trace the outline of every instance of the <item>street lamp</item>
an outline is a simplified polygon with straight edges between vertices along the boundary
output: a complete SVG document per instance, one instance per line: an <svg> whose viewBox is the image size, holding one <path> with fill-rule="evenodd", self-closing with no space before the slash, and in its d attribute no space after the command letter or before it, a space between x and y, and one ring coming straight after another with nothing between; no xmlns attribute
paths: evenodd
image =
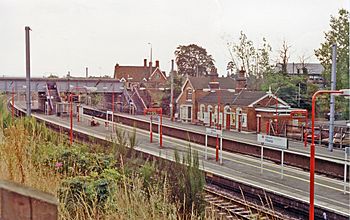
<svg viewBox="0 0 350 220"><path fill-rule="evenodd" d="M340 94L338 95L344 94L348 96L349 94L349 89L345 90L320 90L315 93L312 97L312 114L311 137L310 156L310 197L309 216L309 220L314 220L314 182L315 162L315 139L314 135L315 125L315 109L316 99L318 95L323 94Z"/></svg>
<svg viewBox="0 0 350 220"><path fill-rule="evenodd" d="M221 110L220 106L221 102L220 104L221 100L221 92L220 87L217 91L216 89L217 93L218 99L218 108L217 123L217 127L218 131L220 129L221 131L221 126L219 125L220 121L220 116L219 118ZM218 161L219 144L219 137L217 133L216 142L216 161Z"/></svg>

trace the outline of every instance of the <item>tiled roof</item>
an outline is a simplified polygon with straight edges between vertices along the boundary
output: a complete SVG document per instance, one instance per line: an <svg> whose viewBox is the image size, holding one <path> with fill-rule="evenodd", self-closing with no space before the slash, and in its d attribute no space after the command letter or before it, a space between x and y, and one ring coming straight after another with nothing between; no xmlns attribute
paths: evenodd
<svg viewBox="0 0 350 220"><path fill-rule="evenodd" d="M209 88L210 77L190 77L188 78L195 90L205 89L203 88ZM235 89L235 80L229 77L219 77L215 80L219 82L220 89Z"/></svg>
<svg viewBox="0 0 350 220"><path fill-rule="evenodd" d="M221 90L220 93L220 102L223 104L229 104L241 106L247 106L258 100L267 94L265 93L267 92L259 91L251 91L243 90L239 93L230 92L226 90ZM218 96L217 92L208 92L208 94L197 101L201 104L217 104L218 102Z"/></svg>
<svg viewBox="0 0 350 220"><path fill-rule="evenodd" d="M267 94L263 91L252 91L242 90L238 95L232 102L233 105L246 106L247 106L258 100Z"/></svg>
<svg viewBox="0 0 350 220"><path fill-rule="evenodd" d="M115 78L120 79L124 78L126 80L135 82L139 82L143 80L144 78L147 79L149 78L150 74L150 69L149 67L139 66L117 66L116 65L114 74ZM155 72L156 67L152 67L152 74L154 70Z"/></svg>
<svg viewBox="0 0 350 220"><path fill-rule="evenodd" d="M238 94L234 92L230 92L226 90L220 90L220 93L219 91L213 92L208 92L208 95L207 95L203 97L198 100L198 103L203 104L217 104L218 102L218 93L220 96L220 103L223 104L231 104L237 95Z"/></svg>

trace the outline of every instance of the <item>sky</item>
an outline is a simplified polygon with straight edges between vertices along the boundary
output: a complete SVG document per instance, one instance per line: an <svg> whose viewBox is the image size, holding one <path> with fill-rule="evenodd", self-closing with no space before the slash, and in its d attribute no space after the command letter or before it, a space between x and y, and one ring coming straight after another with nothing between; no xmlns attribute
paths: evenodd
<svg viewBox="0 0 350 220"><path fill-rule="evenodd" d="M171 59L175 59L174 52L178 45L187 45L193 43L203 47L213 56L217 68L220 75L226 75L226 67L230 59L226 42L237 42L241 31L245 33L249 39L253 41L255 47L260 47L264 36L272 47L271 60L275 61L278 56L278 51L284 40L291 46L289 62L298 62L301 56L308 57L307 62L319 62L313 53L324 40L324 32L329 30L330 15L337 15L339 8L345 8L349 11L349 0L296 0L292 1L282 0L247 0L243 1L231 0L126 0L0 0L0 76L25 76L25 56L24 27L28 26L32 29L30 33L31 49L31 75L39 77L52 75L65 76L69 70L72 76L85 76L85 68L89 67L89 75L99 76L108 75L112 76L115 64L124 65L143 65L143 58L150 59L150 49L152 44L153 61L159 60L161 69L168 73L171 67Z"/></svg>

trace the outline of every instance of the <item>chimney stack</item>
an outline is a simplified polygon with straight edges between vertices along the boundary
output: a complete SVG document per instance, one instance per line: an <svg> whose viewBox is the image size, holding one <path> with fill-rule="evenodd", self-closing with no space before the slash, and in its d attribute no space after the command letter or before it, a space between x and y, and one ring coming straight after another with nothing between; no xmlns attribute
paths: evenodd
<svg viewBox="0 0 350 220"><path fill-rule="evenodd" d="M149 65L150 69L152 66L152 62L150 60Z"/></svg>
<svg viewBox="0 0 350 220"><path fill-rule="evenodd" d="M238 92L244 89L246 89L247 84L247 80L245 74L245 70L242 68L239 72L239 73L236 79L236 92Z"/></svg>
<svg viewBox="0 0 350 220"><path fill-rule="evenodd" d="M211 70L210 75L209 73L210 81L216 81L218 79L218 75L217 70L214 66Z"/></svg>
<svg viewBox="0 0 350 220"><path fill-rule="evenodd" d="M147 59L144 59L144 67L147 67Z"/></svg>
<svg viewBox="0 0 350 220"><path fill-rule="evenodd" d="M156 67L160 68L159 67L159 60L156 60Z"/></svg>

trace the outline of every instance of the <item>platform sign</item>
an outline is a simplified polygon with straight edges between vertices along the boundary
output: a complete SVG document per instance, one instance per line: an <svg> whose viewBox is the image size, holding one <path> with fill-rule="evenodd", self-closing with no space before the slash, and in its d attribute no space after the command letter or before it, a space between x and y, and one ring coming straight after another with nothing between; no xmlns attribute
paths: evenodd
<svg viewBox="0 0 350 220"><path fill-rule="evenodd" d="M257 139L258 142L263 144L267 146L271 146L276 147L282 149L288 149L288 139L283 137L279 137L262 134L258 134Z"/></svg>
<svg viewBox="0 0 350 220"><path fill-rule="evenodd" d="M213 136L217 135L222 136L222 130L219 130L211 128L206 128L206 134L209 135L215 135Z"/></svg>
<svg viewBox="0 0 350 220"><path fill-rule="evenodd" d="M346 189L348 184L347 183L347 168L348 164L347 160L349 155L350 155L350 147L345 147L345 151L344 166L344 187L343 191L344 189L344 194L346 194Z"/></svg>

